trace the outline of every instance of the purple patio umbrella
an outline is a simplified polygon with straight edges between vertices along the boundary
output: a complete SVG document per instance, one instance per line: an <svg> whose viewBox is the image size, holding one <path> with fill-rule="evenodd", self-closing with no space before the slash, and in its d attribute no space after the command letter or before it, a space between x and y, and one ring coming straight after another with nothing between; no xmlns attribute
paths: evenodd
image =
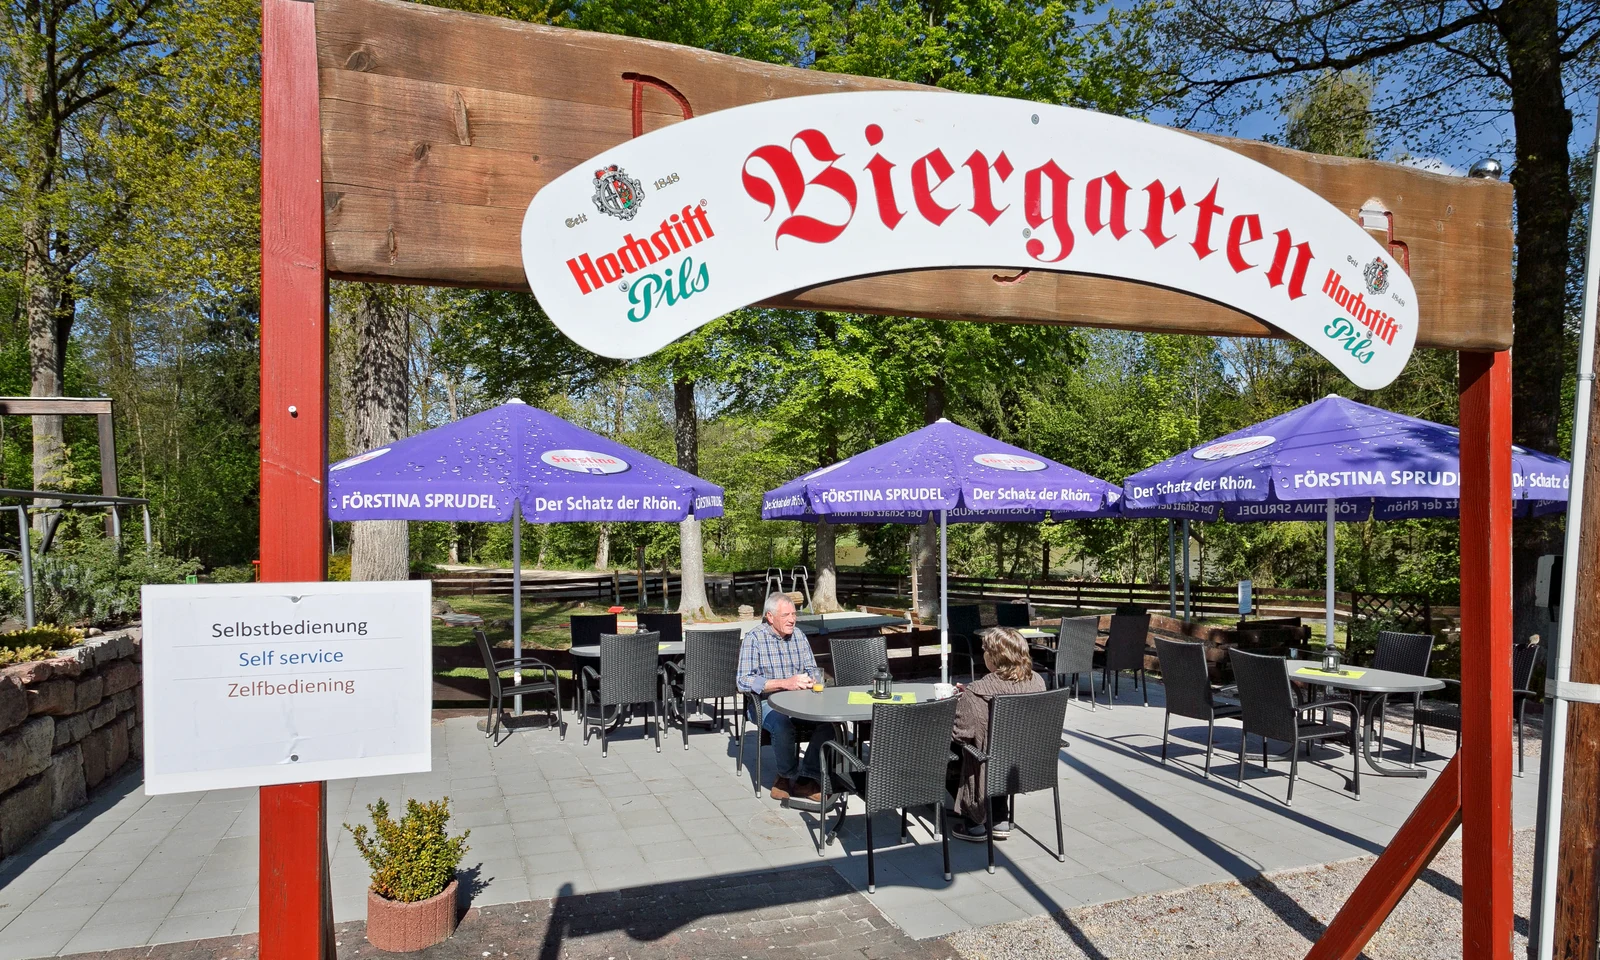
<svg viewBox="0 0 1600 960"><path fill-rule="evenodd" d="M1325 520L1327 643L1333 642L1334 526L1335 520L1392 519L1419 516L1457 516L1460 478L1459 432L1454 428L1388 411L1336 396L1330 396L1170 458L1126 479L1123 492L1128 509L1142 509L1182 503L1219 504L1227 518L1238 521L1289 519ZM1563 511L1568 494L1570 464L1560 458L1513 446L1513 509L1519 516Z"/></svg>
<svg viewBox="0 0 1600 960"><path fill-rule="evenodd" d="M329 518L338 521L376 520L513 521L513 654L521 658L522 626L521 522L679 521L689 518L705 519L723 516L723 488L519 400L514 401L332 464L327 480ZM522 713L519 696L513 712Z"/></svg>
<svg viewBox="0 0 1600 960"><path fill-rule="evenodd" d="M922 523L937 514L940 524L941 606L941 682L948 682L947 522L1024 522L1099 516L1120 494L1114 485L943 419L876 448L809 473L764 495L762 519L827 520L837 523Z"/></svg>

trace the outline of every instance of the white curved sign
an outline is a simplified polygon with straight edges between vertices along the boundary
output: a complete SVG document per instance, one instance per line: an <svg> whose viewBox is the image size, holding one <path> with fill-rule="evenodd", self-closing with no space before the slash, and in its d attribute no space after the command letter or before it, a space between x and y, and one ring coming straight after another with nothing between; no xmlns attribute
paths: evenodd
<svg viewBox="0 0 1600 960"><path fill-rule="evenodd" d="M1418 311L1413 284L1385 249L1352 219L1308 189L1254 160L1174 130L1081 110L1000 98L928 92L862 92L782 99L714 112L630 140L553 180L534 197L524 218L521 250L530 285L549 316L574 342L615 359L644 356L723 314L795 289L854 276L931 267L1023 268L1100 275L1173 288L1232 306L1306 342L1364 389L1382 387L1399 375L1416 339Z"/></svg>

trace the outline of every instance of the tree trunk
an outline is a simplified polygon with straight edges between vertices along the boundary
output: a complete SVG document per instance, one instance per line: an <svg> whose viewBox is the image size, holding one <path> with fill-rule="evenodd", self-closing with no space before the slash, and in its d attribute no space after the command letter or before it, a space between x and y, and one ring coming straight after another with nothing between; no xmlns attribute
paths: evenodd
<svg viewBox="0 0 1600 960"><path fill-rule="evenodd" d="M930 516L924 524L919 527L914 561L917 570L918 594L915 599L917 613L924 622L932 623L939 613L940 575L938 541L939 532L937 516Z"/></svg>
<svg viewBox="0 0 1600 960"><path fill-rule="evenodd" d="M377 285L363 285L355 318L356 354L351 375L352 413L351 444L358 451L372 450L406 437L409 398L408 377L409 314L399 292ZM408 523L402 520L359 521L352 524L351 553L351 579L356 581L405 580L409 575Z"/></svg>
<svg viewBox="0 0 1600 960"><path fill-rule="evenodd" d="M1516 333L1512 354L1513 442L1538 450L1566 455L1556 448L1559 429L1566 416L1560 378L1552 373L1569 367L1564 330L1570 229L1576 203L1569 181L1571 120L1563 92L1558 0L1521 0L1498 5L1495 24L1505 43L1515 137L1515 159L1511 180L1516 196L1517 220L1513 310ZM1560 518L1526 519L1513 525L1513 638L1545 631L1546 619L1536 611L1533 595L1537 557L1561 550Z"/></svg>
<svg viewBox="0 0 1600 960"><path fill-rule="evenodd" d="M680 603L678 611L685 622L695 622L709 620L715 615L707 597L704 573L702 532L700 522L692 517L680 522L680 561L682 566Z"/></svg>
<svg viewBox="0 0 1600 960"><path fill-rule="evenodd" d="M836 548L837 527L826 520L819 520L816 526L816 564L817 576L812 588L813 611L817 613L833 613L843 609L837 598L837 581Z"/></svg>
<svg viewBox="0 0 1600 960"><path fill-rule="evenodd" d="M604 522L599 525L599 535L594 570L604 570L609 567L610 537L610 524Z"/></svg>
<svg viewBox="0 0 1600 960"><path fill-rule="evenodd" d="M681 588L679 613L687 622L709 620L713 615L706 588L702 532L699 520L690 517L680 523ZM695 401L695 385L693 381L679 379L674 383L675 443L679 468L691 474L698 474L698 416Z"/></svg>
<svg viewBox="0 0 1600 960"><path fill-rule="evenodd" d="M63 393L65 338L70 332L72 316L62 317L57 311L61 302L61 278L57 276L51 256L49 223L42 214L27 219L23 226L25 303L30 363L31 395L35 397L60 397ZM31 418L33 453L33 485L35 489L60 490L64 484L67 463L62 415L38 415ZM47 518L39 513L33 520L36 531L43 533ZM60 500L35 500L36 506L55 506Z"/></svg>

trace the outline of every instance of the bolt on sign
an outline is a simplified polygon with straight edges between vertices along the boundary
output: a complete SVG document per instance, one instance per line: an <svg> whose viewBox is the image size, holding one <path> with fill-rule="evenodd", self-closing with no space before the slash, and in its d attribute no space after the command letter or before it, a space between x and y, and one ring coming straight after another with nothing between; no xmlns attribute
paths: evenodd
<svg viewBox="0 0 1600 960"><path fill-rule="evenodd" d="M431 770L431 584L425 581L356 583L270 583L143 586L144 752L146 793L156 794L420 772Z"/></svg>
<svg viewBox="0 0 1600 960"><path fill-rule="evenodd" d="M595 353L616 358L641 357L731 311L801 288L852 277L922 268L973 267L1055 271L1123 279L1185 292L1238 309L1308 344L1363 389L1382 388L1401 372L1416 340L1419 314L1413 283L1381 243L1312 191L1261 163L1177 131L1078 109L963 94L884 91L798 97L737 107L684 121L630 140L552 180L530 202L522 225L522 256L529 283L552 320L573 340Z"/></svg>

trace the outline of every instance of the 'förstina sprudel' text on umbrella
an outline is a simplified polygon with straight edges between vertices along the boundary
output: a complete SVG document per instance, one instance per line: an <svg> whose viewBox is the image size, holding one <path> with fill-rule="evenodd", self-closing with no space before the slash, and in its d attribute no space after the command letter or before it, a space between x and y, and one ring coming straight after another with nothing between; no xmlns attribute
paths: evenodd
<svg viewBox="0 0 1600 960"><path fill-rule="evenodd" d="M446 493L430 493L425 495L401 492L393 493L372 493L353 492L340 495L339 502L340 509L417 509L425 507L429 509L480 509L493 512L499 508L495 494L470 493L466 494Z"/></svg>
<svg viewBox="0 0 1600 960"><path fill-rule="evenodd" d="M497 510L500 506L494 494L441 494L389 493L367 494L357 492L340 495L339 504L342 509L426 508ZM656 496L607 498L582 496L559 499L535 498L534 509L541 512L551 510L677 509L682 505L673 498ZM696 507L720 505L720 497L702 497L696 499Z"/></svg>
<svg viewBox="0 0 1600 960"><path fill-rule="evenodd" d="M818 498L825 503L854 503L910 500L915 501L943 500L948 497L942 488L885 488L857 490L822 490ZM1033 490L1017 488L1001 488L990 490L976 488L971 491L975 500L1048 501L1091 501L1096 496L1093 492L1073 489L1053 490ZM796 499L793 503L771 501L766 504L768 509L799 504Z"/></svg>

